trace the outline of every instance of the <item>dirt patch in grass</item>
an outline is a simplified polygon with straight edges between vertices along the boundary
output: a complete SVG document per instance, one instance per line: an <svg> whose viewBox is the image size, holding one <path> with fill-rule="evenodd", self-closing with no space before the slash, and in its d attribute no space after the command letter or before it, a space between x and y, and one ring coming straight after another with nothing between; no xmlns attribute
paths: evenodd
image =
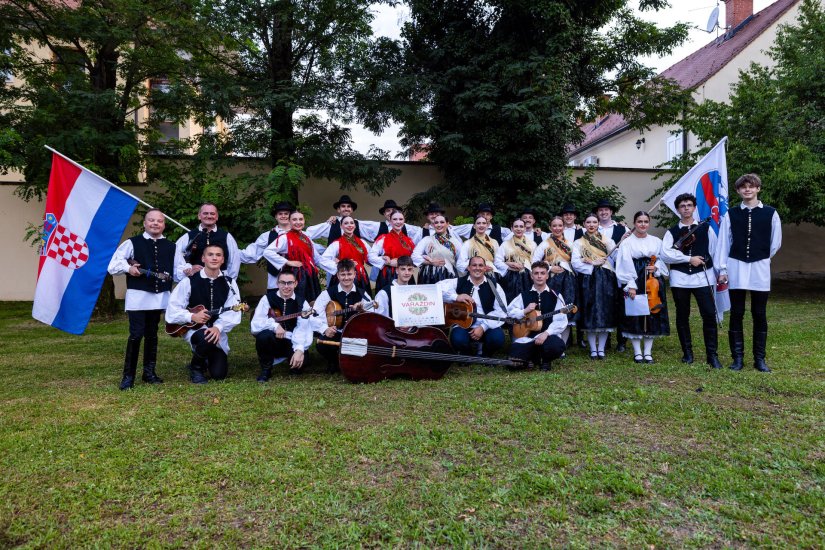
<svg viewBox="0 0 825 550"><path fill-rule="evenodd" d="M656 424L643 417L623 414L605 413L601 414L581 413L576 416L583 422L591 426L597 438L614 448L618 442L623 447L637 449L641 448L653 453L662 453L682 457L686 457L709 449L707 443L692 437L685 437L673 425Z"/></svg>

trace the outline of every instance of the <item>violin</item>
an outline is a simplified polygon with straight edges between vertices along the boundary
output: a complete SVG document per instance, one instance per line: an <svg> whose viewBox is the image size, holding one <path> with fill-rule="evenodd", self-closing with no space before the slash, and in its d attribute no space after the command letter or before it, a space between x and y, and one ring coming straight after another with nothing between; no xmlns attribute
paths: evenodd
<svg viewBox="0 0 825 550"><path fill-rule="evenodd" d="M690 228L686 227L682 228L680 238L673 244L673 248L680 250L683 254L688 254L689 250L696 240L696 231L704 224L709 223L713 216L708 216L708 217L698 222L694 227Z"/></svg>
<svg viewBox="0 0 825 550"><path fill-rule="evenodd" d="M647 297L649 308L651 314L659 314L663 308L663 305L660 296L660 285L658 279L654 276L653 271L647 273L645 285L645 289ZM655 267L655 263L657 259L655 255L652 255L648 264L648 267Z"/></svg>
<svg viewBox="0 0 825 550"><path fill-rule="evenodd" d="M378 307L378 303L374 301L363 305L363 310L359 306L362 302L345 308L340 304L334 300L330 300L325 309L325 313L327 320L327 325L330 327L334 327L340 329L344 323L345 317L358 311L367 311Z"/></svg>
<svg viewBox="0 0 825 550"><path fill-rule="evenodd" d="M391 378L404 377L414 380L436 380L442 378L452 362L517 367L524 367L525 361L513 359L498 359L456 354L444 332L434 327L415 327L409 332L396 328L392 319L375 313L366 312L353 316L344 327L341 342L323 340L326 345L340 346L339 361L340 371L348 381L360 383L371 383Z"/></svg>

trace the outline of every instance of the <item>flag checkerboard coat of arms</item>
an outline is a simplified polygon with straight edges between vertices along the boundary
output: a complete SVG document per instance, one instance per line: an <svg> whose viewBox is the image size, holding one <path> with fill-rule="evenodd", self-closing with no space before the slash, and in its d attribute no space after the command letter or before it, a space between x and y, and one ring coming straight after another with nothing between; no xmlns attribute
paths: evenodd
<svg viewBox="0 0 825 550"><path fill-rule="evenodd" d="M57 261L63 266L72 269L78 269L87 263L89 256L89 249L87 244L84 239L73 233L64 227L59 225L53 225L51 229L45 237L46 243L42 250L42 254ZM47 214L45 227L48 227L49 217L54 218L53 214Z"/></svg>

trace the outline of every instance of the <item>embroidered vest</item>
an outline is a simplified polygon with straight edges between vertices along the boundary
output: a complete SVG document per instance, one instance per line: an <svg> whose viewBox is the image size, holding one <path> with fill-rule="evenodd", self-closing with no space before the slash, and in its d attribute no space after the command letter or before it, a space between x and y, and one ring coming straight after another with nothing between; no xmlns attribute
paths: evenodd
<svg viewBox="0 0 825 550"><path fill-rule="evenodd" d="M150 270L154 272L165 272L173 276L175 249L175 245L164 238L156 240L146 239L142 235L130 238L134 249L133 258L139 263L141 268ZM167 281L162 281L158 278L142 275L140 277L126 276L127 289L139 290L155 294L170 291L173 283L171 278Z"/></svg>

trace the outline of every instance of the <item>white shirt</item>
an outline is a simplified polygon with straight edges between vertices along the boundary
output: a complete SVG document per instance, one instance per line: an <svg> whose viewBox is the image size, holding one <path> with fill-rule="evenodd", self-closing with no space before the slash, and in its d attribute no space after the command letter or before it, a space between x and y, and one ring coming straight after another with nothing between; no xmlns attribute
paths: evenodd
<svg viewBox="0 0 825 550"><path fill-rule="evenodd" d="M166 323L187 324L192 322L193 314L188 311L188 304L191 293L191 283L189 278L184 278L172 292L165 315ZM242 315L240 311L229 310L222 313L212 325L220 330L219 346L227 355L230 350L228 343L228 333L241 322ZM229 307L240 303L240 293L234 278L230 284L230 290L223 307ZM191 345L191 337L196 331L190 328L183 338ZM203 278L208 278L204 270L200 270L195 276ZM197 330L205 330L205 327L201 327Z"/></svg>
<svg viewBox="0 0 825 550"><path fill-rule="evenodd" d="M473 286L471 294L476 307L476 311L489 315L503 318L508 317L500 304L506 304L505 296L499 284L492 288L498 297L493 301L493 309L489 312L484 312L481 300L480 287L491 284L486 279L477 286L470 278L469 281ZM443 300L448 303L456 302L457 296L457 287L458 279L445 279L439 283L442 293ZM488 319L474 318L471 328L481 327L485 332L490 329L501 327L503 325L503 321Z"/></svg>
<svg viewBox="0 0 825 550"><path fill-rule="evenodd" d="M277 269L281 271L288 261L287 257L289 249L289 240L286 232L279 236L270 244L266 247L263 253L263 257ZM316 267L320 267L321 263L321 257L317 249L313 246L313 261ZM306 268L309 266L302 266Z"/></svg>
<svg viewBox="0 0 825 550"><path fill-rule="evenodd" d="M583 237L573 243L573 250L571 258L571 263L573 270L577 273L588 275L592 275L594 267L593 264L587 263L584 260L581 253L581 244ZM616 246L608 236L606 239L606 244L608 255L608 260L600 267L613 271L613 259L616 255L610 256L610 254Z"/></svg>
<svg viewBox="0 0 825 550"><path fill-rule="evenodd" d="M438 242L435 236L431 235L421 239L416 246L411 257L413 262L416 267L421 267L425 260L424 256L427 256L431 259L443 259L447 260L443 267L450 273L456 275L456 267L457 257L460 251L462 244L461 240L452 235L449 235L449 240L455 248L455 255L451 258L445 252L445 247Z"/></svg>
<svg viewBox="0 0 825 550"><path fill-rule="evenodd" d="M637 290L637 274L634 264L634 259L656 256L654 276L664 276L668 274L668 269L662 258L662 240L655 236L651 235L641 238L633 234L623 241L617 253L616 272L618 283L626 290L633 289Z"/></svg>
<svg viewBox="0 0 825 550"><path fill-rule="evenodd" d="M226 266L225 273L235 281L238 277L241 261L240 254L237 243L232 235L227 232L227 248L226 253L229 257L226 260ZM175 280L178 281L185 279L184 270L192 268L192 264L185 262L184 257L184 252L190 241L188 232L179 238L176 242L176 254L180 256L175 262L176 267ZM203 231L203 226L199 224L198 231ZM214 229L209 232L213 232L217 230L217 224Z"/></svg>
<svg viewBox="0 0 825 550"><path fill-rule="evenodd" d="M515 246L512 242L513 235L509 235L511 236L499 246L494 256L494 266L498 274L502 276L506 275L510 269L506 262L507 261L515 261L508 257L508 252L512 252ZM535 243L530 239L526 239L526 246L531 253L531 259L536 247ZM530 265L522 265L522 270L530 270Z"/></svg>
<svg viewBox="0 0 825 550"><path fill-rule="evenodd" d="M387 317L391 317L390 312L390 299L385 287L376 293L375 300L378 305L375 312ZM400 285L397 279L392 281L391 286L395 287L398 286L407 286L405 285Z"/></svg>
<svg viewBox="0 0 825 550"><path fill-rule="evenodd" d="M551 336L560 336L566 329L568 325L568 319L566 314L558 313L552 317L552 321L544 332ZM513 318L518 319L522 319L525 317L524 308L530 304L523 304L522 294L518 294L508 305L508 315ZM556 296L556 302L554 308L556 310L563 308L566 304L561 294L559 292ZM544 298L546 293L548 297L553 297L553 293L546 285L544 289L540 294L540 298ZM531 290L538 292L536 287L532 285ZM537 311L540 316L542 314L537 305Z"/></svg>
<svg viewBox="0 0 825 550"><path fill-rule="evenodd" d="M575 227L565 228L563 229L565 238L569 243L572 243L576 240L575 235L576 231L577 233L577 228L574 226ZM549 239L549 235L548 233L548 237Z"/></svg>
<svg viewBox="0 0 825 550"><path fill-rule="evenodd" d="M600 222L598 229L598 233L606 235L607 239L612 240L612 234L616 225L621 225L614 221L611 221L611 224L606 227L602 226ZM626 233L628 230L625 226L623 233ZM617 242L613 244L618 244Z"/></svg>
<svg viewBox="0 0 825 550"><path fill-rule="evenodd" d="M340 247L339 240L330 243L319 259L319 267L320 267L329 274L336 274L338 267ZM360 239L364 242L368 255L369 253L370 245L366 243L363 239ZM362 267L367 268L366 264ZM367 264L369 263L367 257Z"/></svg>
<svg viewBox="0 0 825 550"><path fill-rule="evenodd" d="M246 248L240 251L240 262L244 264L253 264L258 262L263 256L264 250L269 246L269 235L270 231L266 231L259 236L254 242L249 244ZM275 289L277 286L277 277L268 273L267 282L267 289ZM272 229L276 232L276 238L287 231L277 226Z"/></svg>
<svg viewBox="0 0 825 550"><path fill-rule="evenodd" d="M313 309L319 314L311 318L312 330L319 333L324 333L329 326L327 322L326 309L327 305L332 301L328 290L324 290L317 298L313 305ZM369 296L365 293L361 301L366 306L373 304ZM340 283L337 286L339 292L345 292ZM359 290L353 285L351 290L356 292ZM350 307L355 304L349 304L345 307ZM340 304L343 308L345 304Z"/></svg>
<svg viewBox="0 0 825 550"><path fill-rule="evenodd" d="M474 224L464 224L453 227L453 233L457 236L463 239L468 239L475 234ZM502 242L511 236L512 232L510 229L502 226L501 229ZM489 236L492 230L492 224L486 229L486 234Z"/></svg>
<svg viewBox="0 0 825 550"><path fill-rule="evenodd" d="M715 288L716 282L716 277L714 268L705 270L700 266L697 271L691 274L676 270L670 270L669 281L671 287L680 288L699 288L709 286ZM690 256L673 247L674 241L671 232L667 230L662 240L662 260L668 264L689 262ZM715 266L717 263L717 237L714 229L708 229L708 249ZM680 221L677 228L689 227L693 224L686 225Z"/></svg>
<svg viewBox="0 0 825 550"><path fill-rule="evenodd" d="M460 250L456 264L456 267L460 275L466 274L470 259L470 250L473 245L473 239L472 238L463 242ZM495 254L498 250L500 248L497 242L491 238L490 243L494 248L493 261L486 261L486 265L494 269L495 271Z"/></svg>
<svg viewBox="0 0 825 550"><path fill-rule="evenodd" d="M379 228L380 222L369 221L365 220L356 220L358 231L362 239L372 241L376 239ZM328 239L332 225L327 221L305 228L304 231L309 235L312 240L323 238ZM339 224L342 216L337 217ZM343 228L340 233L343 235Z"/></svg>
<svg viewBox="0 0 825 550"><path fill-rule="evenodd" d="M157 293L127 288L125 296L125 311L138 311L161 310L166 309L171 291ZM130 267L128 260L134 258L134 248L131 240L127 239L117 249L108 266L108 272L112 275L128 275ZM172 277L178 272L178 262L183 259L175 253ZM155 240L145 231L142 238L149 240ZM157 240L165 238L161 236ZM144 270L147 266L141 266Z"/></svg>
<svg viewBox="0 0 825 550"><path fill-rule="evenodd" d="M771 258L777 253L781 246L782 236L781 222L778 214L775 210L771 223L770 248L769 258L753 262L743 262L729 257L733 239L731 231L729 214L726 214L722 221L719 236L718 249L719 271L727 270L730 289L743 289L761 291L770 291L771 278L770 273ZM763 204L760 200L755 208L763 208ZM748 208L744 203L740 203L740 208L744 209Z"/></svg>
<svg viewBox="0 0 825 550"><path fill-rule="evenodd" d="M298 317L295 331L286 331L286 337L291 340L293 351L306 351L312 343L313 338L310 318ZM266 295L264 295L259 302L257 307L251 320L251 334L256 335L266 330L270 330L274 332L279 325L274 319L268 316L268 312L271 306ZM301 311L311 310L311 306L305 300ZM282 298L282 294L278 291L277 295Z"/></svg>
<svg viewBox="0 0 825 550"><path fill-rule="evenodd" d="M370 249L368 256L369 264L380 269L384 267L385 263L383 258L384 254L384 249L383 245L385 236L381 238L374 243ZM409 255L411 256L414 251L414 246ZM409 234L408 237L412 238Z"/></svg>

